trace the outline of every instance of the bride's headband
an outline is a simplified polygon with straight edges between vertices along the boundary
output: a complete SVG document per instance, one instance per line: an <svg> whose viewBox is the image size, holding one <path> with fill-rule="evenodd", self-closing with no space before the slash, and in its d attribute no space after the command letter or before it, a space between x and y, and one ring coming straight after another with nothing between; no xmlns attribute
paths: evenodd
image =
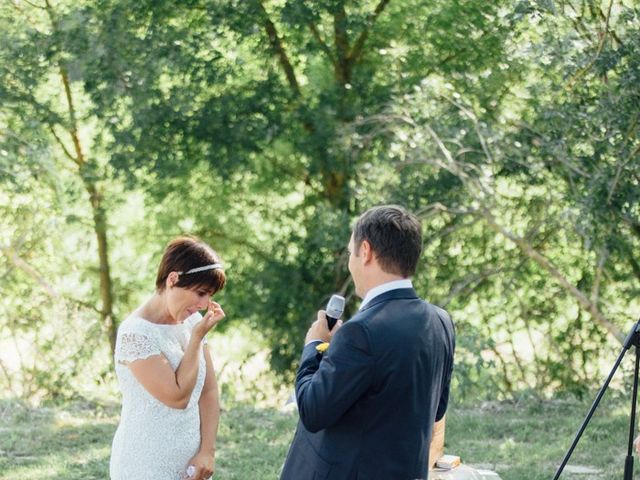
<svg viewBox="0 0 640 480"><path fill-rule="evenodd" d="M216 263L208 265L191 269L185 272L178 272L178 275L184 275L204 271L218 269L222 269L224 268L222 264L220 263Z"/></svg>

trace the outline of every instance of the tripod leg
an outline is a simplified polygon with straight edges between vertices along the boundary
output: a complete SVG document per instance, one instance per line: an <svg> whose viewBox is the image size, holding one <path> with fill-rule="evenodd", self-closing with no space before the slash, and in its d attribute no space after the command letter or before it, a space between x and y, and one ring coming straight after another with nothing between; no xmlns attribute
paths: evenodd
<svg viewBox="0 0 640 480"><path fill-rule="evenodd" d="M586 417L578 431L571 446L565 455L561 464L554 476L552 480L557 480L564 469L569 459L578 443L592 416L598 406L600 401L604 395L612 378L623 358L628 348L625 346L620 353L605 382L598 393Z"/></svg>
<svg viewBox="0 0 640 480"><path fill-rule="evenodd" d="M633 456L633 439L636 428L636 409L638 385L638 376L640 364L640 358L638 350L639 348L636 344L636 354L634 376L634 382L632 398L631 415L630 419L629 432L628 452L625 461L624 480L632 480L633 468L634 461Z"/></svg>

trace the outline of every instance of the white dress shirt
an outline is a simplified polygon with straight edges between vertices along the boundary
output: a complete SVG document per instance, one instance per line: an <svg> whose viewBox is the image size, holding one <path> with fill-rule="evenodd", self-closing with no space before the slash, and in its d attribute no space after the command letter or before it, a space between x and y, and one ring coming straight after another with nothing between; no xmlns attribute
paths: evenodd
<svg viewBox="0 0 640 480"><path fill-rule="evenodd" d="M399 280L396 280L384 283L373 288L368 291L365 296L360 306L359 310L361 310L373 299L378 296L391 290L400 289L413 288L412 281L409 279L403 279Z"/></svg>

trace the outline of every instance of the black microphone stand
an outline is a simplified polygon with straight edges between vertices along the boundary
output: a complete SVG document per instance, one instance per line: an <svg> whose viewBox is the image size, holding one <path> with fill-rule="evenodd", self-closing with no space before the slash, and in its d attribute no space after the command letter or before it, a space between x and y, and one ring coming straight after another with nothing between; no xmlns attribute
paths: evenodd
<svg viewBox="0 0 640 480"><path fill-rule="evenodd" d="M605 382L598 393L586 417L578 431L572 444L565 456L553 479L557 480L562 472L588 424L625 354L632 346L636 347L635 351L636 355L635 362L634 381L629 429L628 448L627 455L625 459L624 480L632 480L633 466L634 461L632 452L633 448L633 438L635 430L636 420L636 403L638 387L638 378L640 362L640 357L639 353L640 345L640 318L634 326L624 341L623 347L614 365Z"/></svg>

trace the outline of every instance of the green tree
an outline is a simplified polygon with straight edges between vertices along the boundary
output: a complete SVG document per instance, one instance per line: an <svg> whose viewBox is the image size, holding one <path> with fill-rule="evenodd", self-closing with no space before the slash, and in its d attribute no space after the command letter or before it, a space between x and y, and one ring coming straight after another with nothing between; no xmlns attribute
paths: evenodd
<svg viewBox="0 0 640 480"><path fill-rule="evenodd" d="M74 59L70 52L70 44L79 41L74 35L77 24L82 20L64 4L53 5L49 0L38 4L11 2L2 6L0 12L2 43L8 47L0 53L0 96L3 106L0 128L0 138L6 163L17 167L8 167L8 177L14 176L10 169L28 165L32 176L37 176L40 170L62 168L74 174L84 189L90 207L92 228L95 236L98 264L97 273L99 289L101 319L113 350L115 342L114 304L108 245L108 223L104 196L106 188L105 180L109 178L109 165L101 151L100 140L95 121L86 107L86 96L78 80Z"/></svg>
<svg viewBox="0 0 640 480"><path fill-rule="evenodd" d="M186 2L176 5L111 0L103 2L89 15L98 19L98 34L93 41L110 46L94 59L93 78L88 82L98 115L117 119L111 151L121 170L146 186L154 202L162 201L169 192L197 202L190 193L194 172L211 172L201 182L218 190L217 178L226 183L223 191L237 203L244 218L222 234L214 215L183 205L195 219L194 230L223 245L238 269L237 286L252 285L233 308L249 318L273 340L273 361L280 371L290 371L307 324L332 291L350 292L344 254L352 219L367 205L392 198L390 188L385 196L385 182L394 182L395 174L387 172L376 184L383 188L375 201L358 194L370 181L364 173L388 147L388 140L357 120L381 113L396 96L411 92L419 79L434 72L450 76L453 83L473 92L484 106L494 101L494 94L519 77L518 66L484 77L487 66L501 57L512 19L499 14L500 3L481 7L472 2L313 2ZM351 129L368 142L365 149L352 144ZM449 40L472 35L473 45ZM250 260L251 266L235 263L239 258ZM221 210L230 202L218 197ZM243 225L258 217L259 225Z"/></svg>
<svg viewBox="0 0 640 480"><path fill-rule="evenodd" d="M638 79L638 12L623 6L614 18L594 4L584 10L595 15L580 18L579 38L576 33L572 5L566 3L552 11L530 7L523 10L539 22L521 37L520 50L544 52L541 64L531 63L528 78L506 95L501 108L487 113L475 100L442 79L425 82L415 93L396 102L384 116L370 120L383 126L396 143L395 161L406 174L399 197L415 202L431 225L429 243L439 249L432 254L440 274L426 277L437 289L439 279L453 281L452 291L439 293L464 315L462 321L483 339L475 358L481 353L501 367L501 387L507 394L526 386L538 391L565 388L581 394L601 374L593 364L620 345L623 321L632 319L638 289L637 260L632 253L637 250L638 190L637 90L634 79ZM413 192L428 190L434 178L443 185L439 197L417 196ZM611 31L597 37L597 44L583 43L586 27Z"/></svg>

